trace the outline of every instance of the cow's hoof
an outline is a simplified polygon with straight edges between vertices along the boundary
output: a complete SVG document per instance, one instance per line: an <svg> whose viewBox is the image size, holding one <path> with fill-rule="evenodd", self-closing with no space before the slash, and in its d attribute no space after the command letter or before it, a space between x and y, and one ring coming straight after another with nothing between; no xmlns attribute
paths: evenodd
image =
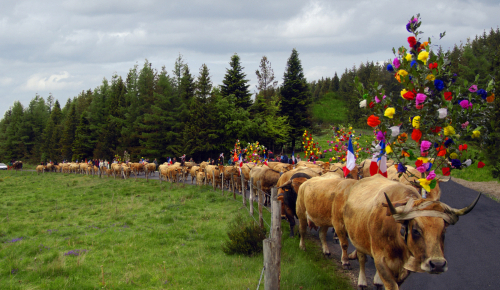
<svg viewBox="0 0 500 290"><path fill-rule="evenodd" d="M351 265L349 264L344 264L342 265L344 270L351 270Z"/></svg>
<svg viewBox="0 0 500 290"><path fill-rule="evenodd" d="M361 290L366 290L367 288L367 286L365 285L358 285L358 289Z"/></svg>
<svg viewBox="0 0 500 290"><path fill-rule="evenodd" d="M333 243L338 244L339 244L339 239L338 238L334 238L333 241Z"/></svg>
<svg viewBox="0 0 500 290"><path fill-rule="evenodd" d="M331 253L327 252L328 253L324 253L325 258L326 257L330 257Z"/></svg>
<svg viewBox="0 0 500 290"><path fill-rule="evenodd" d="M376 290L383 290L384 288L384 286L380 284L375 284L373 289Z"/></svg>

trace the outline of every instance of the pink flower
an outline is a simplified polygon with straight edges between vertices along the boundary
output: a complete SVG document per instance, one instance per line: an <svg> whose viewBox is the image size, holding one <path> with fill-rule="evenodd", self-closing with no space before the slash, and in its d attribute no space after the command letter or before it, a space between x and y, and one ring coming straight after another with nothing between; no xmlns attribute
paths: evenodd
<svg viewBox="0 0 500 290"><path fill-rule="evenodd" d="M332 149L330 147L329 152L332 152Z"/></svg>
<svg viewBox="0 0 500 290"><path fill-rule="evenodd" d="M461 105L463 109L467 109L472 108L473 104L471 103L467 100L463 100L459 103L460 105L460 107Z"/></svg>
<svg viewBox="0 0 500 290"><path fill-rule="evenodd" d="M415 169L421 173L423 173L427 170L426 169L423 165L418 167Z"/></svg>
<svg viewBox="0 0 500 290"><path fill-rule="evenodd" d="M378 103L382 101L377 97L379 96L375 96L375 100L377 104ZM385 99L386 97L386 95L384 95L382 99Z"/></svg>
<svg viewBox="0 0 500 290"><path fill-rule="evenodd" d="M436 176L435 172L434 171L433 169L431 172L430 170L430 172L426 178L427 180L431 180L435 178Z"/></svg>
<svg viewBox="0 0 500 290"><path fill-rule="evenodd" d="M467 120L465 123L461 124L462 129L466 129L469 124L469 123Z"/></svg>
<svg viewBox="0 0 500 290"><path fill-rule="evenodd" d="M421 143L421 152L423 152L429 150L430 146L431 148L432 143L428 141L424 140Z"/></svg>
<svg viewBox="0 0 500 290"><path fill-rule="evenodd" d="M416 105L420 105L421 104L425 101L427 96L424 94L418 93L416 97Z"/></svg>
<svg viewBox="0 0 500 290"><path fill-rule="evenodd" d="M400 62L398 58L394 58L393 63L394 66L397 70L400 66Z"/></svg>
<svg viewBox="0 0 500 290"><path fill-rule="evenodd" d="M470 93L471 91L472 93L477 92L478 88L477 90L477 85L472 85L469 89Z"/></svg>
<svg viewBox="0 0 500 290"><path fill-rule="evenodd" d="M328 152L326 151L328 150L324 150L324 153Z"/></svg>

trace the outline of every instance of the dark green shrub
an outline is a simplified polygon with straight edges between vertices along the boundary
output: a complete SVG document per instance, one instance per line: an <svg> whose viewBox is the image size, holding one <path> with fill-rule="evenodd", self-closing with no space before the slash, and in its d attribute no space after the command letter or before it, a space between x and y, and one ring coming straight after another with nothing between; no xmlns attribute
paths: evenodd
<svg viewBox="0 0 500 290"><path fill-rule="evenodd" d="M263 241L266 237L266 230L261 228L254 221L247 217L243 217L240 213L228 224L228 232L227 232L229 239L223 243L222 248L223 252L229 255L236 254L241 254L249 256L262 251L263 247Z"/></svg>

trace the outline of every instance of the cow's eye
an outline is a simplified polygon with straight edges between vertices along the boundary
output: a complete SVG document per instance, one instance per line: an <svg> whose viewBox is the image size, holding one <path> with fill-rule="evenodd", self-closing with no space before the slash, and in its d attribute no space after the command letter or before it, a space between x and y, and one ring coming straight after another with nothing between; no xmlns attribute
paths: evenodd
<svg viewBox="0 0 500 290"><path fill-rule="evenodd" d="M421 236L420 232L416 229L412 229L412 235L415 237L420 237Z"/></svg>

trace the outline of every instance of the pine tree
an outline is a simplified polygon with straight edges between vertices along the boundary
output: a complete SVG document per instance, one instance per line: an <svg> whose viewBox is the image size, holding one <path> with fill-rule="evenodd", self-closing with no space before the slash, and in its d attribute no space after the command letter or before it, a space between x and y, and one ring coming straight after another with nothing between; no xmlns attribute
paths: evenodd
<svg viewBox="0 0 500 290"><path fill-rule="evenodd" d="M93 147L94 149L93 143L91 140L91 133L89 120L85 117L86 113L84 113L80 116L80 120L75 132L75 137L73 142L72 147L73 154L72 159L81 160L88 158L93 158Z"/></svg>
<svg viewBox="0 0 500 290"><path fill-rule="evenodd" d="M250 85L246 84L250 81L245 79L246 75L243 72L243 68L240 63L240 58L236 53L231 57L230 66L232 68L226 69L226 74L223 81L223 85L221 86L221 90L222 96L227 97L230 95L235 95L235 102L236 106L241 108L248 109L252 104L251 98L251 94L248 89Z"/></svg>
<svg viewBox="0 0 500 290"><path fill-rule="evenodd" d="M180 91L180 96L184 102L188 102L194 97L195 89L195 83L193 77L190 72L188 65L187 64L183 66L182 72L182 76L179 89Z"/></svg>
<svg viewBox="0 0 500 290"><path fill-rule="evenodd" d="M73 102L70 106L70 109L66 118L60 144L61 144L61 154L64 159L70 160L73 155L73 151L72 147L76 129L77 125L76 112L76 106Z"/></svg>
<svg viewBox="0 0 500 290"><path fill-rule="evenodd" d="M281 103L281 116L287 116L290 123L291 129L290 135L292 144L292 150L294 150L296 139L300 137L305 129L310 128L311 124L310 108L311 98L308 92L308 87L296 49L293 49L291 55L288 59L284 75L283 82L281 89L281 94L282 98Z"/></svg>
<svg viewBox="0 0 500 290"><path fill-rule="evenodd" d="M271 99L275 94L275 90L278 84L278 82L275 78L273 69L271 68L271 64L267 57L263 55L259 66L260 70L256 70L256 72L258 83L256 86L259 92L259 95L263 96L264 100L268 105L270 103Z"/></svg>
<svg viewBox="0 0 500 290"><path fill-rule="evenodd" d="M197 78L196 85L196 89L195 93L197 97L202 103L206 103L208 98L210 95L212 88L212 82L209 74L209 70L205 63L200 68L199 76Z"/></svg>

